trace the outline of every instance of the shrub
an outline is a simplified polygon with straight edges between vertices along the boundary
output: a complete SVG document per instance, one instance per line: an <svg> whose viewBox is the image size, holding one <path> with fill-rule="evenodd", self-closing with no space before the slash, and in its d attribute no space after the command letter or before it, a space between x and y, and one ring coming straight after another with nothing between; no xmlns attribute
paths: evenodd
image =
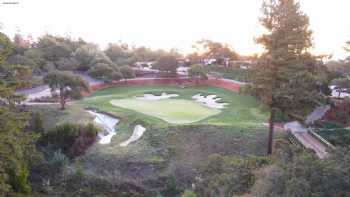
<svg viewBox="0 0 350 197"><path fill-rule="evenodd" d="M196 179L196 192L201 196L231 196L240 195L248 192L253 185L255 181L254 171L259 167L265 163L258 158L246 158L234 156L232 157L226 156L222 156L218 154L214 154L209 156L207 160L203 162L200 171L201 176Z"/></svg>
<svg viewBox="0 0 350 197"><path fill-rule="evenodd" d="M176 179L174 176L170 176L172 177L169 177L167 181L165 190L162 193L163 195L168 196L177 196L181 194L181 190L179 188L177 184Z"/></svg>
<svg viewBox="0 0 350 197"><path fill-rule="evenodd" d="M180 196L183 197L197 197L197 195L192 191L187 190Z"/></svg>
<svg viewBox="0 0 350 197"><path fill-rule="evenodd" d="M20 166L19 169L13 170L15 169L11 169L9 173L9 182L15 192L26 194L30 194L31 192L31 187L28 181L28 177L29 173L28 169L26 167Z"/></svg>
<svg viewBox="0 0 350 197"><path fill-rule="evenodd" d="M69 161L69 158L63 153L62 152L60 148L59 150L54 152L52 158L49 159L48 163L51 169L59 171L64 167L68 165Z"/></svg>
<svg viewBox="0 0 350 197"><path fill-rule="evenodd" d="M92 77L98 79L100 79L107 82L110 82L112 78L112 73L113 75L114 70L111 65L110 65L103 63L98 63L93 67L88 70L88 74Z"/></svg>
<svg viewBox="0 0 350 197"><path fill-rule="evenodd" d="M43 133L44 131L42 116L43 115L38 112L34 112L31 117L32 117L29 123L29 129L35 132L39 133Z"/></svg>
<svg viewBox="0 0 350 197"><path fill-rule="evenodd" d="M95 142L97 136L98 130L93 124L81 125L74 124L68 123L63 124L59 125L55 128L46 134L41 137L40 143L45 146L51 145L56 150L60 149L66 154L71 157L74 157L83 154L87 148Z"/></svg>

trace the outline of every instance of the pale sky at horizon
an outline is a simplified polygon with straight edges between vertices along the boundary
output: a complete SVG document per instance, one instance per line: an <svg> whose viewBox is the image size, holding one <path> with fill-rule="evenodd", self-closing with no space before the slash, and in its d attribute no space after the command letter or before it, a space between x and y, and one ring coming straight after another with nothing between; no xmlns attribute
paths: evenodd
<svg viewBox="0 0 350 197"><path fill-rule="evenodd" d="M93 42L105 47L108 43L121 41L138 46L146 46L156 49L162 48L166 49L177 48L184 52L190 52L193 43L202 39L209 39L230 44L238 53L247 55L258 52L262 49L253 40L261 34L261 28L258 21L262 0L146 0L70 0L0 0L0 22L2 26L1 31L12 37L18 30L22 34L37 37L46 33L62 35L69 35L74 38L80 37L89 42ZM310 18L310 27L314 32L314 52L318 54L333 54L335 59L345 57L343 47L346 41L350 39L350 20L344 20L350 18L349 10L350 0L300 0L302 9ZM3 2L20 2L17 4L3 4Z"/></svg>

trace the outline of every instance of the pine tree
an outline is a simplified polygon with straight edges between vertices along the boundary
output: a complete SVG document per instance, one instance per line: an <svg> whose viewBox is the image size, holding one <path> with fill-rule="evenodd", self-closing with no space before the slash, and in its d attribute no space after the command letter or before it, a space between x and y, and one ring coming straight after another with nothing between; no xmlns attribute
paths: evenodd
<svg viewBox="0 0 350 197"><path fill-rule="evenodd" d="M270 111L269 126L268 149L268 154L272 154L272 145L275 116L276 112L279 111L294 118L302 119L304 115L322 100L322 97L317 89L318 82L317 74L319 66L319 62L307 51L312 45L311 37L312 33L309 29L309 19L300 9L300 4L292 0L265 0L262 7L263 15L260 20L267 33L258 38L257 42L265 47L265 51L258 60L258 64L254 70L252 79L253 81L252 89L262 102L268 106Z"/></svg>
<svg viewBox="0 0 350 197"><path fill-rule="evenodd" d="M18 196L21 194L31 194L31 188L28 181L29 169L29 165L33 163L39 156L36 151L35 143L37 136L30 132L23 132L27 124L27 114L18 109L16 104L21 101L22 98L18 96L14 93L16 87L8 85L4 78L0 78L0 196ZM1 67L9 54L10 54L11 44L6 35L0 33L0 65Z"/></svg>

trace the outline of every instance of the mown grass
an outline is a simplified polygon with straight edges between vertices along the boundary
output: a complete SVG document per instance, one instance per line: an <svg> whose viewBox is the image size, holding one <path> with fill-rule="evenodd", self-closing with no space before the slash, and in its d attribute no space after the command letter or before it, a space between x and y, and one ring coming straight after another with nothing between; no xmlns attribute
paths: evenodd
<svg viewBox="0 0 350 197"><path fill-rule="evenodd" d="M154 124L167 126L171 124L159 118L151 116L131 110L114 106L109 101L116 99L121 99L132 98L136 96L141 96L146 93L159 94L163 92L170 93L175 93L180 96L172 99L183 99L192 100L192 96L199 93L206 95L214 94L221 98L220 102L229 103L220 113L191 124L202 124L225 125L229 125L244 128L261 126L261 123L266 122L267 118L267 113L261 110L256 99L250 96L240 95L238 93L218 88L205 86L199 87L180 88L173 86L136 86L128 87L122 86L124 87L115 87L102 90L96 92L78 103L84 107L94 107L106 112L112 113L122 119L122 121L133 121L137 119L141 119L151 124ZM192 110L190 109L182 109L185 110Z"/></svg>

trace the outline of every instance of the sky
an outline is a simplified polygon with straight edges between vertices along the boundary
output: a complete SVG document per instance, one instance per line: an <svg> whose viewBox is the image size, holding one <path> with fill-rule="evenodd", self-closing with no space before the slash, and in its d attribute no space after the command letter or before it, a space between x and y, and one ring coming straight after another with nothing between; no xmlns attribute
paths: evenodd
<svg viewBox="0 0 350 197"><path fill-rule="evenodd" d="M263 48L255 43L254 39L261 35L263 30L258 21L262 0L124 0L0 0L0 15L1 31L11 37L16 33L37 37L47 33L65 36L69 35L73 38L80 37L89 42L97 43L103 48L110 43L121 41L138 46L145 46L155 49L167 49L176 48L185 53L191 52L193 43L202 39L209 39L230 44L238 53L248 55L261 52ZM314 31L313 38L314 47L312 51L316 54L322 54L333 55L333 59L343 58L347 55L343 49L345 42L350 39L350 13L348 9L350 5L350 0L300 0L301 8L310 18L310 29Z"/></svg>

